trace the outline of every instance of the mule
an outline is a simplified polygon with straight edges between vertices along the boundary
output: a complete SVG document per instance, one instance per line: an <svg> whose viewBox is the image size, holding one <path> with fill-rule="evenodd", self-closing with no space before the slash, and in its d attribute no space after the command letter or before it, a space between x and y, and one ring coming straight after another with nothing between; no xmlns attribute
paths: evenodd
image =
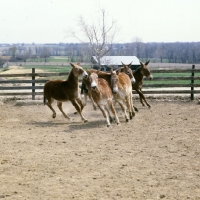
<svg viewBox="0 0 200 200"><path fill-rule="evenodd" d="M94 110L96 110L96 106L94 101L91 95L91 87L88 88L88 83L89 79L85 78L83 80L82 78L81 90L81 94L85 95L84 96L84 104L86 107L87 103L87 96L89 97L92 103ZM105 79L109 84L110 86L111 84L111 80L110 82L111 75L112 74L108 73L98 70L94 69L90 69L86 71L88 72L86 73L95 73L97 74L98 72L98 77L101 78Z"/></svg>
<svg viewBox="0 0 200 200"><path fill-rule="evenodd" d="M107 127L109 127L111 122L113 121L113 117L111 116L110 111L111 111L114 116L115 119L117 124L120 124L119 119L117 115L116 111L113 105L113 95L111 89L106 80L102 79L103 78L98 78L98 74L93 72L91 74L90 72L89 78L87 82L84 82L87 84L87 88L90 90L92 98L97 105L101 111L104 117L105 119L106 117Z"/></svg>
<svg viewBox="0 0 200 200"><path fill-rule="evenodd" d="M136 82L132 84L133 91L134 89L139 95L141 104L143 105L141 106L145 106L145 104L146 104L150 109L151 107L151 106L147 101L143 93L142 92L143 78L144 76L148 78L150 80L154 79L153 78L153 75L151 74L150 69L148 65L150 61L150 60L145 63L144 63L140 61L141 66L133 72L133 74L135 78ZM144 105L144 101L145 103Z"/></svg>
<svg viewBox="0 0 200 200"><path fill-rule="evenodd" d="M150 69L148 66L150 60L145 63L144 63L140 61L140 65L142 65L134 71L133 70L133 75L135 79L135 80L134 84L132 81L132 89L136 91L139 95L141 104L144 106L145 106L144 101L148 107L151 108L151 106L147 101L143 93L142 92L143 78L144 76L150 79L151 80L153 79L153 75L151 74ZM131 70L132 72L131 68L128 72L128 68L126 68L126 66L130 68L131 63L128 65L124 65L126 64L122 63L123 67L119 68L119 70L125 72L131 79L132 77L129 71ZM137 108L134 107L136 111Z"/></svg>
<svg viewBox="0 0 200 200"><path fill-rule="evenodd" d="M60 80L51 80L47 82L44 86L44 105L45 103L45 98L49 101L45 104L52 110L53 114L52 117L54 118L56 117L56 113L52 106L53 101L57 99L57 105L59 109L65 118L70 119L70 117L63 111L62 106L62 102L70 101L80 115L82 120L85 122L89 121L83 116L82 111L84 106L80 98L78 77L81 75L84 77L88 76L87 72L80 66L79 67L80 63L75 64L71 63L70 64L72 68L68 76L67 80L64 81Z"/></svg>
<svg viewBox="0 0 200 200"><path fill-rule="evenodd" d="M135 113L133 109L132 96L132 88L131 81L128 75L124 73L117 72L118 74L111 69L111 72L106 72L98 70L90 69L92 70L87 70L88 73L92 73L91 72L98 74L98 77L103 79L106 80L113 93L114 100L119 103L120 106L125 115L125 118L127 122L135 116ZM114 90L113 87L117 87L118 89L118 91ZM126 109L128 109L129 115L129 117L128 117ZM90 96L90 88L88 91L88 95ZM136 81L135 80L133 77L132 82ZM130 73L132 73L132 70L130 70ZM115 82L114 80L115 78Z"/></svg>
<svg viewBox="0 0 200 200"><path fill-rule="evenodd" d="M127 122L128 122L130 117L131 120L135 115L134 108L133 110L132 95L132 84L130 79L128 75L122 72L116 71L118 72L114 71L113 70L111 67L111 86L114 98L119 104L125 115L126 121ZM129 113L129 117L128 117L127 113L127 109Z"/></svg>

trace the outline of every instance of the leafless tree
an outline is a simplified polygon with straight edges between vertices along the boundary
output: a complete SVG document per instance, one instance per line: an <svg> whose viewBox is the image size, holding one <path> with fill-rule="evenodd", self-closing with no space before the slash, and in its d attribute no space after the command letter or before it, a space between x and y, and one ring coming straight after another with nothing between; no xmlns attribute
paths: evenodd
<svg viewBox="0 0 200 200"><path fill-rule="evenodd" d="M16 54L17 48L16 46L13 46L9 48L9 51L12 57L14 58Z"/></svg>
<svg viewBox="0 0 200 200"><path fill-rule="evenodd" d="M40 57L45 59L43 60L46 62L47 62L47 58L50 57L51 53L50 52L50 48L48 47L42 47L40 53Z"/></svg>
<svg viewBox="0 0 200 200"><path fill-rule="evenodd" d="M82 16L80 17L78 21L78 25L80 28L80 30L87 39L86 40L85 42L77 32L71 29L69 31L70 35L75 38L80 42L88 44L89 50L90 50L92 55L96 56L99 65L99 67L101 63L100 59L108 53L112 48L113 42L117 33L119 29L117 29L116 25L116 21L114 20L111 21L110 25L107 25L106 20L106 14L104 9L100 9L101 14L101 18L97 19L97 23L92 25L88 25L88 24Z"/></svg>

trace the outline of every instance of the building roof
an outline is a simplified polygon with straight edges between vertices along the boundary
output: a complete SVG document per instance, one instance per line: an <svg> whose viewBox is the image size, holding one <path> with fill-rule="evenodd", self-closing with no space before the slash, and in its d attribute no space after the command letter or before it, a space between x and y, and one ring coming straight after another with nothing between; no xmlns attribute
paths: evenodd
<svg viewBox="0 0 200 200"><path fill-rule="evenodd" d="M130 64L132 61L132 65L140 65L139 59L135 56L105 56L100 59L101 63L101 65L122 65L121 61L122 62L125 64ZM96 60L96 56L93 56L94 61L97 63L98 63L97 58Z"/></svg>

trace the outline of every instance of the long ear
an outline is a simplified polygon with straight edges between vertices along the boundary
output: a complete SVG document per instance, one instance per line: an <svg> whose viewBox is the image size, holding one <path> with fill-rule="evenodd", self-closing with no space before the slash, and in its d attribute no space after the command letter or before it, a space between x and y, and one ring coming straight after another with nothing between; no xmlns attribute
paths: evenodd
<svg viewBox="0 0 200 200"><path fill-rule="evenodd" d="M87 70L86 71L90 77L91 73L91 72Z"/></svg>
<svg viewBox="0 0 200 200"><path fill-rule="evenodd" d="M146 62L145 65L148 65L150 61L150 60Z"/></svg>
<svg viewBox="0 0 200 200"><path fill-rule="evenodd" d="M121 60L122 65L125 66L125 65Z"/></svg>
<svg viewBox="0 0 200 200"><path fill-rule="evenodd" d="M118 68L116 71L117 76L121 71L121 68Z"/></svg>
<svg viewBox="0 0 200 200"><path fill-rule="evenodd" d="M70 62L69 64L73 67L75 67L75 65L74 64Z"/></svg>
<svg viewBox="0 0 200 200"><path fill-rule="evenodd" d="M111 74L113 74L113 67L111 67L110 70Z"/></svg>
<svg viewBox="0 0 200 200"><path fill-rule="evenodd" d="M77 65L80 65L80 62L78 62Z"/></svg>
<svg viewBox="0 0 200 200"><path fill-rule="evenodd" d="M117 69L116 72L117 74L121 72L121 67Z"/></svg>
<svg viewBox="0 0 200 200"><path fill-rule="evenodd" d="M131 64L132 66L132 61L128 66L130 69Z"/></svg>
<svg viewBox="0 0 200 200"><path fill-rule="evenodd" d="M145 65L140 61L141 66L143 67Z"/></svg>

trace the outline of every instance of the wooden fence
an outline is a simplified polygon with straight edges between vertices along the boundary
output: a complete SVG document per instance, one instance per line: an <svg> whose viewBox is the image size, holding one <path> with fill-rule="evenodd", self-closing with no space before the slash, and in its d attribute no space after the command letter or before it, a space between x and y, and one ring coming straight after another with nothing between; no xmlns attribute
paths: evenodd
<svg viewBox="0 0 200 200"><path fill-rule="evenodd" d="M161 75L158 77L154 77L155 84L152 84L148 81L144 81L143 88L143 93L146 94L186 94L190 95L191 100L194 100L194 94L200 94L200 84L195 83L195 80L200 80L200 69L196 69L194 64L191 69L175 69L171 70L169 69L155 70L151 69L151 74L158 73ZM0 96L18 96L25 95L32 96L32 100L35 100L35 95L43 95L43 86L50 76L67 76L69 73L36 73L34 68L32 68L32 72L23 74L0 74ZM185 84L170 84L170 82L175 80L186 80L189 82ZM190 73L190 76L182 76L182 77L174 75L176 73ZM173 76L166 77L162 76L162 73L174 73ZM16 77L27 77L31 80L16 80ZM156 81L167 81L167 83L157 84ZM42 77L44 79L35 79L38 77Z"/></svg>

